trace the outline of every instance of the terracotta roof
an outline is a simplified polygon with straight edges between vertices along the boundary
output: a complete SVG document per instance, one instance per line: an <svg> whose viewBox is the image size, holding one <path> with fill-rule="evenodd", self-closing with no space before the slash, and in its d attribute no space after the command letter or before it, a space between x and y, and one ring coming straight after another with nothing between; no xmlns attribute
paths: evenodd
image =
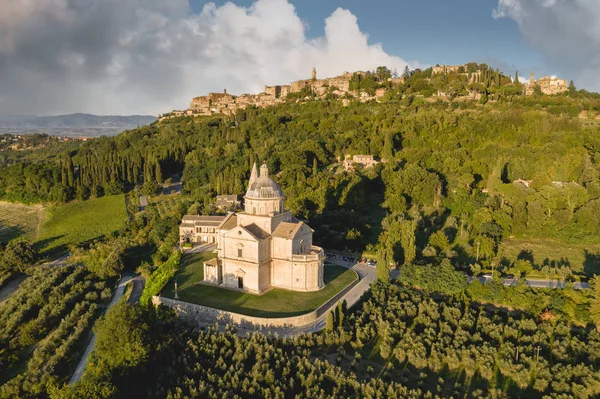
<svg viewBox="0 0 600 399"><path fill-rule="evenodd" d="M304 223L302 222L295 223L285 222L280 222L273 233L273 237L277 237L286 239L290 239L294 237L301 228Z"/></svg>
<svg viewBox="0 0 600 399"><path fill-rule="evenodd" d="M183 218L184 221L215 221L220 222L225 219L226 216L218 216L190 215L185 215Z"/></svg>
<svg viewBox="0 0 600 399"><path fill-rule="evenodd" d="M222 201L227 201L234 202L238 200L238 196L236 195L218 195L217 198L217 202L221 200Z"/></svg>
<svg viewBox="0 0 600 399"><path fill-rule="evenodd" d="M269 237L269 234L264 231L254 223L246 226L240 226L252 235L258 240L262 240Z"/></svg>
<svg viewBox="0 0 600 399"><path fill-rule="evenodd" d="M233 213L229 213L219 227L220 229L225 230L230 230L237 226L237 215Z"/></svg>
<svg viewBox="0 0 600 399"><path fill-rule="evenodd" d="M216 227L220 225L222 221L227 217L225 216L203 216L189 215L185 215L182 220L181 226L186 226L190 225L190 227L195 226L205 226Z"/></svg>

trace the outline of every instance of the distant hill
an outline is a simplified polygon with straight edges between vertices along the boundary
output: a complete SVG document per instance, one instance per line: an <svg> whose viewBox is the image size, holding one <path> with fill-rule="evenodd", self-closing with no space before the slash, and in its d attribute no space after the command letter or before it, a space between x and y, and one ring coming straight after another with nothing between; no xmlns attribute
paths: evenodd
<svg viewBox="0 0 600 399"><path fill-rule="evenodd" d="M105 116L77 113L75 114L52 116L34 116L30 115L16 116L0 116L0 133L24 134L40 132L54 135L77 136L86 136L115 135L125 130L130 129L149 124L157 120L157 117L148 115L133 115L127 116L111 115Z"/></svg>

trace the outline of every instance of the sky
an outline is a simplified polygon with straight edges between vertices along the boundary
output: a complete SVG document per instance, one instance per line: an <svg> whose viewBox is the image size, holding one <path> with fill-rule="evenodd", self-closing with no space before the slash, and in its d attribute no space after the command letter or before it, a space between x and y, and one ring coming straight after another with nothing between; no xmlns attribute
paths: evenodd
<svg viewBox="0 0 600 399"><path fill-rule="evenodd" d="M231 2L195 0L0 0L0 115L51 115L81 112L99 114L159 114L187 107L192 97L225 89L234 94L261 92L266 84L284 84L310 76L311 69L316 66L319 77L336 76L346 71L371 70L382 64L401 72L407 64L411 69L439 64L455 65L470 62L484 62L513 76L516 71L524 78L534 71L536 76L555 75L575 82L577 87L600 92L600 0L281 0L235 0Z"/></svg>

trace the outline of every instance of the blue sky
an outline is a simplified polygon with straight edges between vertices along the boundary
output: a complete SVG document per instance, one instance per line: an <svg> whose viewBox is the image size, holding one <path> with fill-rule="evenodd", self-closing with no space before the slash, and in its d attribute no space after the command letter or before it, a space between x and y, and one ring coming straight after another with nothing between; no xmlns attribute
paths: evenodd
<svg viewBox="0 0 600 399"><path fill-rule="evenodd" d="M492 12L499 5L497 0L358 0L337 1L333 0L291 0L298 15L308 26L306 33L308 38L321 37L324 33L324 20L339 7L347 9L357 16L361 31L368 34L370 43L381 43L387 53L401 57L408 61L417 61L424 65L447 64L460 64L472 61L485 62L513 75L517 68L521 76L529 76L530 71L535 71L537 76L557 74L552 65L548 65L536 49L525 42L516 22L508 18L493 18ZM207 2L201 0L191 0L192 9L198 13ZM253 0L234 0L235 5L247 7L252 6ZM211 1L219 6L224 5L227 1Z"/></svg>

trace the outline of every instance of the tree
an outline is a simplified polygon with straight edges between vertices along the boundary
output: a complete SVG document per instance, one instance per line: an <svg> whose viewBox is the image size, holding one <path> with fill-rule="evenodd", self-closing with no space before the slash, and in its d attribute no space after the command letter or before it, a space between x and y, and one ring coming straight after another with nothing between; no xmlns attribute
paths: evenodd
<svg viewBox="0 0 600 399"><path fill-rule="evenodd" d="M333 311L331 311L327 313L326 320L326 331L331 332L333 331L334 325L334 316Z"/></svg>
<svg viewBox="0 0 600 399"><path fill-rule="evenodd" d="M404 263L411 263L415 261L416 255L416 238L415 233L416 225L415 221L403 220L400 227L401 231L401 236L400 240L403 251L404 259Z"/></svg>
<svg viewBox="0 0 600 399"><path fill-rule="evenodd" d="M394 156L393 151L394 146L393 143L394 140L391 132L386 132L385 136L384 145L382 152L382 158L388 161L388 162L392 162Z"/></svg>
<svg viewBox="0 0 600 399"><path fill-rule="evenodd" d="M137 367L146 362L150 353L149 338L150 330L141 307L128 305L124 302L120 302L109 310L102 320L98 321L95 328L96 340L94 351L99 366L111 369L124 369Z"/></svg>
<svg viewBox="0 0 600 399"><path fill-rule="evenodd" d="M489 237L484 235L480 235L475 239L476 255L476 259L478 262L480 258L487 259L491 259L495 254L495 243L493 239Z"/></svg>
<svg viewBox="0 0 600 399"><path fill-rule="evenodd" d="M157 162L155 166L155 177L156 181L158 184L162 184L163 183L163 179L160 162Z"/></svg>
<svg viewBox="0 0 600 399"><path fill-rule="evenodd" d="M0 269L6 269L14 271L22 271L27 267L32 265L36 261L38 254L31 244L24 240L18 239L9 242L4 250L1 254L1 258L2 264L0 265Z"/></svg>
<svg viewBox="0 0 600 399"><path fill-rule="evenodd" d="M446 250L449 246L450 244L448 240L448 238L443 230L439 230L431 235L429 239L428 245L433 247L437 249L438 251L442 251Z"/></svg>
<svg viewBox="0 0 600 399"><path fill-rule="evenodd" d="M590 319L595 323L598 330L600 331L600 276L594 275L594 277L589 280L590 290L592 298L590 306Z"/></svg>
<svg viewBox="0 0 600 399"><path fill-rule="evenodd" d="M378 281L388 284L389 280L390 271L389 269L389 265L393 260L393 253L391 253L391 248L380 248L377 253L376 273Z"/></svg>
<svg viewBox="0 0 600 399"><path fill-rule="evenodd" d="M343 329L343 325L345 316L345 310L343 307L342 302L338 302L337 310L338 318L338 327L341 331Z"/></svg>
<svg viewBox="0 0 600 399"><path fill-rule="evenodd" d="M101 277L106 278L118 276L124 267L123 260L124 253L130 243L126 237L120 237L104 242L94 243L88 251L83 248L73 248L72 255L69 260L70 263L82 263L86 265L90 271Z"/></svg>
<svg viewBox="0 0 600 399"><path fill-rule="evenodd" d="M569 93L571 94L575 94L577 89L576 88L574 84L573 80L571 80L568 89L569 87Z"/></svg>
<svg viewBox="0 0 600 399"><path fill-rule="evenodd" d="M410 70L408 65L406 65L404 69L404 71L402 76L406 81L406 79L410 78L411 75Z"/></svg>

